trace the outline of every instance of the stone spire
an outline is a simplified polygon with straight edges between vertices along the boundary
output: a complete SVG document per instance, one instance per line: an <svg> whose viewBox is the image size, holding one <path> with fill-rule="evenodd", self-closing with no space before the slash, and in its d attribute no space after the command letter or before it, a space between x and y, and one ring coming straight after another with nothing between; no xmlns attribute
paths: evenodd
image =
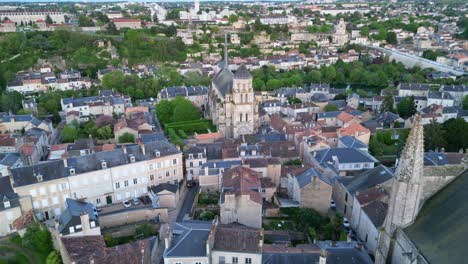
<svg viewBox="0 0 468 264"><path fill-rule="evenodd" d="M395 173L395 178L393 181L388 210L384 225L384 229L380 234L376 256L376 264L386 263L387 255L391 255L390 249L396 229L401 228L402 229L412 224L418 215L420 207L423 179L424 145L423 128L420 114L415 114L413 127L408 137Z"/></svg>
<svg viewBox="0 0 468 264"><path fill-rule="evenodd" d="M228 55L228 50L227 46L228 48L227 41L227 33L225 33L224 48L224 63L223 67L225 68L229 68Z"/></svg>

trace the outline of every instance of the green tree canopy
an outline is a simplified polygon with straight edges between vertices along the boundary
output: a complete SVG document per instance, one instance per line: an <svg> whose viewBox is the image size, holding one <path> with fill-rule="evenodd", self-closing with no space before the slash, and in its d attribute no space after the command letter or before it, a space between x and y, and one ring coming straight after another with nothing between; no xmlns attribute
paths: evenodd
<svg viewBox="0 0 468 264"><path fill-rule="evenodd" d="M337 111L339 110L337 106L333 104L328 104L324 107L324 111L327 112Z"/></svg>
<svg viewBox="0 0 468 264"><path fill-rule="evenodd" d="M78 137L78 132L76 128L71 125L65 125L61 132L61 136L63 144L64 143L71 143L75 141Z"/></svg>
<svg viewBox="0 0 468 264"><path fill-rule="evenodd" d="M123 144L124 143L133 143L135 142L135 138L133 134L127 132L118 137L118 139L119 143Z"/></svg>
<svg viewBox="0 0 468 264"><path fill-rule="evenodd" d="M413 96L409 97L406 97L401 100L397 107L398 113L402 118L406 119L412 116L416 113L416 106L415 101Z"/></svg>

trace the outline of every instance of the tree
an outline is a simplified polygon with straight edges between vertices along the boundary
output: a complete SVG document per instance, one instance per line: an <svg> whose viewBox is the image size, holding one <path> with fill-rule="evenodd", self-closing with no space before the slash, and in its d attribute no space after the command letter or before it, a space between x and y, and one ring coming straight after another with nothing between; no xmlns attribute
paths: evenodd
<svg viewBox="0 0 468 264"><path fill-rule="evenodd" d="M454 152L459 150L468 148L468 138L467 134L468 128L468 123L462 118L457 118L455 119L450 119L444 122L443 127L445 132L447 145L446 150Z"/></svg>
<svg viewBox="0 0 468 264"><path fill-rule="evenodd" d="M380 107L380 113L389 112L390 112L394 113L395 111L394 106L393 108L394 102L394 100L392 95L389 95L385 96L383 101Z"/></svg>
<svg viewBox="0 0 468 264"><path fill-rule="evenodd" d="M324 107L324 111L327 112L337 111L339 110L337 106L333 104L329 104Z"/></svg>
<svg viewBox="0 0 468 264"><path fill-rule="evenodd" d="M237 22L238 20L238 16L234 14L231 14L228 19L229 23L232 23L230 24Z"/></svg>
<svg viewBox="0 0 468 264"><path fill-rule="evenodd" d="M126 132L125 133L118 137L118 139L119 143L123 144L124 143L133 143L135 142L135 138L133 134Z"/></svg>
<svg viewBox="0 0 468 264"><path fill-rule="evenodd" d="M46 228L42 228L39 224L35 223L28 226L24 235L22 239L22 245L25 247L30 249L39 254L45 259L53 249L52 241L50 233Z"/></svg>
<svg viewBox="0 0 468 264"><path fill-rule="evenodd" d="M386 38L387 43L392 44L398 44L397 36L395 32L391 31L392 32L388 32Z"/></svg>
<svg viewBox="0 0 468 264"><path fill-rule="evenodd" d="M75 141L78 137L78 132L76 128L70 125L65 125L61 132L62 142L65 143L71 143Z"/></svg>
<svg viewBox="0 0 468 264"><path fill-rule="evenodd" d="M45 20L46 24L50 24L48 25L53 24L53 22L52 18L48 15L47 15Z"/></svg>
<svg viewBox="0 0 468 264"><path fill-rule="evenodd" d="M158 119L163 125L167 123L171 122L172 117L174 112L174 109L172 104L171 101L167 100L162 100L157 104L156 109L156 114Z"/></svg>
<svg viewBox="0 0 468 264"><path fill-rule="evenodd" d="M468 95L465 95L463 99L463 104L462 102L463 108L464 110L468 110Z"/></svg>
<svg viewBox="0 0 468 264"><path fill-rule="evenodd" d="M412 116L416 113L416 106L414 98L414 96L410 96L412 97L406 97L401 100L397 107L398 113L402 118L406 119Z"/></svg>
<svg viewBox="0 0 468 264"><path fill-rule="evenodd" d="M1 95L1 107L2 111L7 112L11 111L12 113L16 113L22 106L22 101L23 97L21 93L14 91L10 92L6 92Z"/></svg>
<svg viewBox="0 0 468 264"><path fill-rule="evenodd" d="M446 142L444 132L441 124L440 124L433 121L429 124L424 126L424 136L425 150L427 151L431 150L435 151L435 150L446 146Z"/></svg>
<svg viewBox="0 0 468 264"><path fill-rule="evenodd" d="M59 254L55 250L50 252L46 259L46 264L61 264L62 262Z"/></svg>
<svg viewBox="0 0 468 264"><path fill-rule="evenodd" d="M360 34L361 36L365 36L365 37L369 36L369 27L365 26L361 28Z"/></svg>
<svg viewBox="0 0 468 264"><path fill-rule="evenodd" d="M80 27L90 27L94 26L94 22L93 21L90 17L83 14L80 14L78 18L78 23Z"/></svg>
<svg viewBox="0 0 468 264"><path fill-rule="evenodd" d="M174 106L173 119L172 117L173 122L180 122L185 121L196 120L201 118L200 114L198 110L195 106L193 106L192 102L182 97L179 97L174 100L173 99Z"/></svg>
<svg viewBox="0 0 468 264"><path fill-rule="evenodd" d="M374 156L381 156L384 154L383 145L380 141L378 141L377 137L373 135L374 136L371 136L369 143L369 149L370 153Z"/></svg>
<svg viewBox="0 0 468 264"><path fill-rule="evenodd" d="M295 97L291 97L291 96L287 98L289 104L291 104L302 103L302 102L299 98Z"/></svg>
<svg viewBox="0 0 468 264"><path fill-rule="evenodd" d="M112 138L114 137L113 132L113 131L110 125L106 125L102 127L101 127L96 130L96 135L98 139L107 139Z"/></svg>
<svg viewBox="0 0 468 264"><path fill-rule="evenodd" d="M119 31L116 26L114 22L110 21L112 22L109 22L107 28L107 32L110 34L115 35L119 34Z"/></svg>

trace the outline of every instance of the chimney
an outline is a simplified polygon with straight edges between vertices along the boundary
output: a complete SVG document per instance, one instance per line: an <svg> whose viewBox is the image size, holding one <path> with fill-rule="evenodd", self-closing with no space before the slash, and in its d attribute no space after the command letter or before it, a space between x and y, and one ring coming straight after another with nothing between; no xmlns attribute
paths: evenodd
<svg viewBox="0 0 468 264"><path fill-rule="evenodd" d="M327 253L328 255L327 251L322 249L320 255L319 260L319 264L326 264L327 262Z"/></svg>
<svg viewBox="0 0 468 264"><path fill-rule="evenodd" d="M65 169L66 168L68 167L68 162L66 157L64 158L62 158Z"/></svg>
<svg viewBox="0 0 468 264"><path fill-rule="evenodd" d="M83 234L87 234L91 229L89 221L89 214L84 212L80 215L80 217L82 229Z"/></svg>
<svg viewBox="0 0 468 264"><path fill-rule="evenodd" d="M208 166L205 166L204 171L205 169L205 176L209 175L208 174Z"/></svg>
<svg viewBox="0 0 468 264"><path fill-rule="evenodd" d="M126 145L122 145L122 149L124 154L126 155L127 154L127 150Z"/></svg>
<svg viewBox="0 0 468 264"><path fill-rule="evenodd" d="M143 155L146 155L146 152L144 143L140 143L139 146L140 144L140 148Z"/></svg>
<svg viewBox="0 0 468 264"><path fill-rule="evenodd" d="M440 152L444 153L445 152L445 148L442 147L440 150Z"/></svg>

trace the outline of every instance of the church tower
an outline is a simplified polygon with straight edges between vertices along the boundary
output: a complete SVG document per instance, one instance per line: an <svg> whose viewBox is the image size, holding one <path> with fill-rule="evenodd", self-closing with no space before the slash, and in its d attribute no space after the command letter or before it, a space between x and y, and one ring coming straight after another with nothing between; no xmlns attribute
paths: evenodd
<svg viewBox="0 0 468 264"><path fill-rule="evenodd" d="M380 232L379 242L376 254L376 263L381 264L386 263L387 257L392 252L389 252L392 246L391 244L397 228L404 228L412 224L418 215L420 208L421 196L423 179L424 145L423 129L421 117L418 113L414 118L414 122L413 127L409 135L396 170L395 177L393 181L388 211L384 225L384 230Z"/></svg>
<svg viewBox="0 0 468 264"><path fill-rule="evenodd" d="M233 115L233 126L234 130L233 137L236 138L242 135L248 134L252 134L256 132L256 126L258 119L258 111L252 84L253 77L252 76L244 64L242 64L234 74L233 83L233 104L234 108Z"/></svg>

